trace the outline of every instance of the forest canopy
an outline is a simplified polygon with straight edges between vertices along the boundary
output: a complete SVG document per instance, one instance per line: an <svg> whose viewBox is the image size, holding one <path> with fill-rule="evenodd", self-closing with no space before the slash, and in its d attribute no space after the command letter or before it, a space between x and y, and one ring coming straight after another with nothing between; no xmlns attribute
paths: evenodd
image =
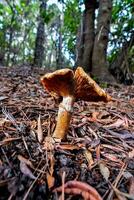
<svg viewBox="0 0 134 200"><path fill-rule="evenodd" d="M41 0L0 0L0 66L13 66L25 64L29 64L33 66L42 67L49 69L58 69L66 67L75 67L79 65L83 67L87 71L93 73L94 76L104 79L109 70L112 75L121 83L129 84L133 84L134 62L134 14L134 6L132 0L106 0L108 1L100 0L101 1L93 0L90 1L86 0L61 0L57 1L47 0L49 1Z"/></svg>

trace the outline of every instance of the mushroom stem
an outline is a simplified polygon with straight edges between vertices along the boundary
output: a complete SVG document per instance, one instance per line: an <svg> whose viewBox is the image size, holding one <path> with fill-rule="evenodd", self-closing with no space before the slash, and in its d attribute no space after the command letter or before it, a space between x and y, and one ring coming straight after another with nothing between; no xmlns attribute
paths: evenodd
<svg viewBox="0 0 134 200"><path fill-rule="evenodd" d="M73 106L75 99L73 96L65 96L64 98L63 96L63 101L60 103L58 113L57 122L55 130L53 134L53 137L59 139L64 139L67 133L69 126L72 114L73 108Z"/></svg>

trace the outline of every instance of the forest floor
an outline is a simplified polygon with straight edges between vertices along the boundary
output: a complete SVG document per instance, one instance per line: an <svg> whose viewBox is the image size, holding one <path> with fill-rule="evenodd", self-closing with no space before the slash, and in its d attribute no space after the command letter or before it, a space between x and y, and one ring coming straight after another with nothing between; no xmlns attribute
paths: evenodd
<svg viewBox="0 0 134 200"><path fill-rule="evenodd" d="M57 199L82 199L81 195L85 188L82 184L83 181L93 187L100 195L105 200L119 200L134 199L134 86L126 86L122 85L110 86L104 89L116 100L107 103L99 102L99 103L80 101L75 103L74 110L69 129L66 141L58 144L52 152L47 151L44 147L44 142L39 142L39 138L43 136L43 141L47 135L52 133L55 127L58 105L54 100L43 88L39 81L41 73L37 72L32 72L26 68L14 69L1 68L0 74L0 200L24 200L28 199L32 200ZM74 190L65 190L63 182L74 181ZM62 185L61 194L54 189ZM80 187L79 187L75 181L80 181ZM87 199L96 200L92 197ZM64 197L65 192L69 193ZM70 194L75 193L76 195Z"/></svg>

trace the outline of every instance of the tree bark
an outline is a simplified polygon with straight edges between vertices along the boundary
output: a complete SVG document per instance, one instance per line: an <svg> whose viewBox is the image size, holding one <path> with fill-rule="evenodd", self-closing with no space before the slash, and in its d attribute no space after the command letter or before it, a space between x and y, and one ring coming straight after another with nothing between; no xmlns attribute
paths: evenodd
<svg viewBox="0 0 134 200"><path fill-rule="evenodd" d="M46 11L46 1L42 0L39 1L41 1L40 8L40 14L38 26L37 30L37 34L35 44L34 60L34 66L41 67L43 66L44 52L45 35L45 24L44 19L42 15L42 12Z"/></svg>
<svg viewBox="0 0 134 200"><path fill-rule="evenodd" d="M112 0L100 0L99 3L99 7L97 23L97 27L95 39L93 53L92 61L93 66L92 71L93 75L94 75L99 78L106 81L114 81L114 79L110 74L108 71L108 64L106 59L107 57L107 51L108 37L110 29L110 25L112 8Z"/></svg>
<svg viewBox="0 0 134 200"><path fill-rule="evenodd" d="M13 37L14 32L13 25L15 18L15 7L14 9L15 6L13 2L13 5L9 3L11 2L6 0L6 2L10 8L12 12L12 15L10 23L9 32L9 36L8 47L7 54L6 65L9 66L10 62L10 56L12 47Z"/></svg>
<svg viewBox="0 0 134 200"><path fill-rule="evenodd" d="M57 32L58 38L56 52L56 69L60 69L63 68L63 63L62 48L62 33L61 29L62 25L62 20L60 15L57 20Z"/></svg>
<svg viewBox="0 0 134 200"><path fill-rule="evenodd" d="M83 67L85 71L91 71L92 67L92 55L94 40L94 27L95 13L96 5L96 0L90 0L92 1L85 0L85 10L83 14L83 17L82 22L78 31L77 44L77 46L76 66L81 66Z"/></svg>
<svg viewBox="0 0 134 200"><path fill-rule="evenodd" d="M6 35L6 31L4 27L2 31L2 36L0 40L1 40L0 53L0 66L6 65L5 64L5 45Z"/></svg>
<svg viewBox="0 0 134 200"><path fill-rule="evenodd" d="M131 49L134 44L134 31L131 35L130 40L125 42L124 42L122 47L119 51L116 58L114 60L111 64L110 67L110 71L117 80L121 83L123 83L127 85L134 83L134 82L133 78L129 69L128 60L128 54L130 49Z"/></svg>

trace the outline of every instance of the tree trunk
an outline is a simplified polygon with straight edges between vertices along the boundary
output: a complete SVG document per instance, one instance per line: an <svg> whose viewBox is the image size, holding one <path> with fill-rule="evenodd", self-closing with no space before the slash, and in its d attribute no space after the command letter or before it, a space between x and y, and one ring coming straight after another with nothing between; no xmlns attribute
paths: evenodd
<svg viewBox="0 0 134 200"><path fill-rule="evenodd" d="M95 14L96 4L96 0L90 0L92 1L85 0L85 10L83 16L82 22L78 31L77 44L77 51L76 62L76 66L81 66L83 67L85 71L91 71L92 67L92 55L94 40L94 26Z"/></svg>
<svg viewBox="0 0 134 200"><path fill-rule="evenodd" d="M5 64L5 46L6 36L6 32L4 28L3 27L1 39L0 53L0 66L6 65Z"/></svg>
<svg viewBox="0 0 134 200"><path fill-rule="evenodd" d="M12 12L12 15L10 23L9 32L9 36L8 47L7 54L6 65L8 66L10 63L10 56L12 47L13 37L14 32L13 25L15 18L15 10L14 6L15 8L14 2L12 6L10 3L10 1L6 1L6 2L10 8Z"/></svg>
<svg viewBox="0 0 134 200"><path fill-rule="evenodd" d="M111 64L110 66L110 70L113 75L118 81L127 85L132 84L134 81L129 69L128 60L128 53L130 49L131 49L134 44L134 31L131 35L131 37L129 41L124 42L124 43L122 47L119 51L116 58L115 59Z"/></svg>
<svg viewBox="0 0 134 200"><path fill-rule="evenodd" d="M112 6L112 0L100 0L99 3L99 7L97 23L97 27L95 39L93 53L92 61L93 66L92 71L93 75L94 75L102 80L109 81L114 81L114 79L110 74L108 71L108 64L106 59L107 55L107 50L108 38L110 27L111 16Z"/></svg>
<svg viewBox="0 0 134 200"><path fill-rule="evenodd" d="M43 11L45 12L46 10L46 1L42 0L39 1L41 1L40 8L40 14L38 26L37 30L37 34L35 44L34 60L34 66L41 67L43 66L44 51L45 35L45 24L44 19L42 15Z"/></svg>
<svg viewBox="0 0 134 200"><path fill-rule="evenodd" d="M59 69L63 68L63 63L62 48L62 33L61 29L62 25L62 20L60 15L57 20L57 31L58 39L56 51L56 68Z"/></svg>

